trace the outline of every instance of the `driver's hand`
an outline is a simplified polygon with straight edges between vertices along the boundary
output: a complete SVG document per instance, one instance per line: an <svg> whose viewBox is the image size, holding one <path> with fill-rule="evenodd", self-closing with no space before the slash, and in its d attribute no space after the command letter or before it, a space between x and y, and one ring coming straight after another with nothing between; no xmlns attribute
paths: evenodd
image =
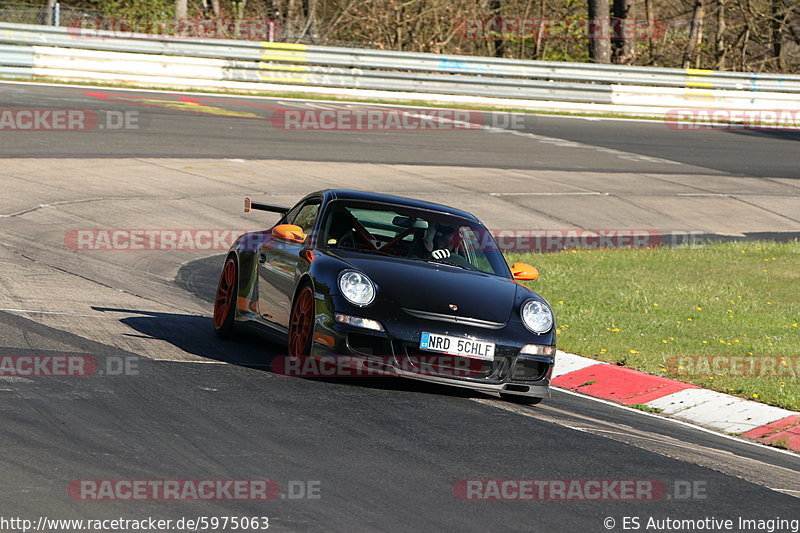
<svg viewBox="0 0 800 533"><path fill-rule="evenodd" d="M432 255L434 259L443 259L449 257L451 254L449 250L447 249L437 249L439 250L433 250Z"/></svg>

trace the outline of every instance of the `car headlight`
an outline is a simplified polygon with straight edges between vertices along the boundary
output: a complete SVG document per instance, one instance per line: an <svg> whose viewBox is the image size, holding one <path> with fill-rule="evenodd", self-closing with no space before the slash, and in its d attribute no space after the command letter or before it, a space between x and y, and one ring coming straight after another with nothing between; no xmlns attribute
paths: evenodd
<svg viewBox="0 0 800 533"><path fill-rule="evenodd" d="M545 333L551 329L553 325L553 315L551 310L545 303L535 300L528 300L522 305L520 313L525 326L534 333L541 334Z"/></svg>
<svg viewBox="0 0 800 533"><path fill-rule="evenodd" d="M376 292L373 282L365 275L356 271L344 271L339 278L339 288L343 296L351 303L357 306L362 307L370 305L374 301Z"/></svg>

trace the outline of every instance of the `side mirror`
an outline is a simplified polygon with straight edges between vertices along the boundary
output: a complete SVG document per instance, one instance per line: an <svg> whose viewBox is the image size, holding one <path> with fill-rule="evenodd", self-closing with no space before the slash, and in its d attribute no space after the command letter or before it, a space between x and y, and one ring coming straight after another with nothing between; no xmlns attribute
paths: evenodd
<svg viewBox="0 0 800 533"><path fill-rule="evenodd" d="M521 281L527 281L536 280L539 276L538 270L534 267L524 263L514 263L511 267L512 275L514 280Z"/></svg>
<svg viewBox="0 0 800 533"><path fill-rule="evenodd" d="M273 236L281 240L290 242L301 243L305 242L307 235L304 233L302 228L298 226L289 224L282 224L273 228L272 233Z"/></svg>

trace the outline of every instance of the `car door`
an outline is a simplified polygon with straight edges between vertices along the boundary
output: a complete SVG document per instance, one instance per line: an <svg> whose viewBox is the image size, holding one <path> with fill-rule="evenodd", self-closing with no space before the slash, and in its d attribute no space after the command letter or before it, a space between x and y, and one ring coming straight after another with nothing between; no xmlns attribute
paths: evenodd
<svg viewBox="0 0 800 533"><path fill-rule="evenodd" d="M291 303L297 277L300 273L299 263L302 259L300 254L306 247L310 235L304 243L291 242L280 239L272 235L260 246L258 255L259 289L259 309L264 320L281 331L288 331L289 318L291 311ZM311 233L318 218L321 198L312 198L296 206L281 220L279 224L293 224L301 227L306 234Z"/></svg>

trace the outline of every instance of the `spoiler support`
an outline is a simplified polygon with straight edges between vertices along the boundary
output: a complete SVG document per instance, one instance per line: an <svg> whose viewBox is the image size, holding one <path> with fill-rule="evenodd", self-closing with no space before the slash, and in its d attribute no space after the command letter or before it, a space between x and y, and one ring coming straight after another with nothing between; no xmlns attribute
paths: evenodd
<svg viewBox="0 0 800 533"><path fill-rule="evenodd" d="M271 212L279 213L283 215L287 213L291 208L287 207L279 206L260 202L256 202L252 201L249 197L246 197L244 201L244 212L247 213L253 210L261 210Z"/></svg>

